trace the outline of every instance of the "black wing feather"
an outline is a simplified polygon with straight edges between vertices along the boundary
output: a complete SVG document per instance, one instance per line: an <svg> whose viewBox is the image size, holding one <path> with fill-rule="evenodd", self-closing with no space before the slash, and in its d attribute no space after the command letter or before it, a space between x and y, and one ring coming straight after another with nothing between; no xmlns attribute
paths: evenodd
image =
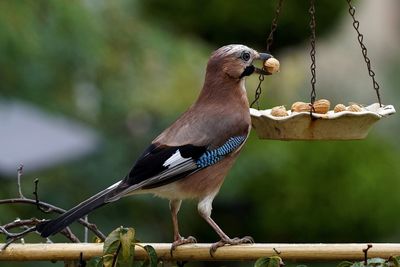
<svg viewBox="0 0 400 267"><path fill-rule="evenodd" d="M167 184L177 180L197 171L199 169L195 162L199 157L207 151L207 147L203 146L186 145L174 147L152 144L145 151L135 164L127 176L125 177L112 194L109 194L107 201L113 201L137 189L148 189ZM170 158L179 150L184 161L173 166L164 165Z"/></svg>
<svg viewBox="0 0 400 267"><path fill-rule="evenodd" d="M159 174L168 169L164 164L171 156L179 150L183 158L190 158L196 161L208 148L203 146L186 145L174 147L166 146L156 146L155 144L151 144L145 151L135 164L123 182L132 185L137 184L142 182Z"/></svg>

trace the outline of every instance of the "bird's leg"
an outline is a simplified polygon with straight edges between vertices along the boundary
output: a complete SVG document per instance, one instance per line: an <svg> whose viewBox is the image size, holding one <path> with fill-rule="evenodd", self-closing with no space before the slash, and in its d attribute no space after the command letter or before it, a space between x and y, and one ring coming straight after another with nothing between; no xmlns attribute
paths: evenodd
<svg viewBox="0 0 400 267"><path fill-rule="evenodd" d="M197 242L195 238L191 236L187 237L189 238L184 238L180 235L179 230L177 214L178 214L182 202L183 201L175 199L177 200L171 200L170 203L170 208L172 219L173 226L174 240L171 247L171 254L172 256L172 251L176 249L178 246L189 243L195 243Z"/></svg>
<svg viewBox="0 0 400 267"><path fill-rule="evenodd" d="M211 257L213 254L217 249L218 248L223 246L227 244L231 245L235 245L247 243L254 243L254 241L252 237L248 236L246 236L242 238L231 238L223 232L223 231L216 223L211 217L212 203L212 198L205 198L198 203L198 210L201 217L205 219L210 226L214 229L216 233L220 236L221 240L215 243L211 246L210 251Z"/></svg>

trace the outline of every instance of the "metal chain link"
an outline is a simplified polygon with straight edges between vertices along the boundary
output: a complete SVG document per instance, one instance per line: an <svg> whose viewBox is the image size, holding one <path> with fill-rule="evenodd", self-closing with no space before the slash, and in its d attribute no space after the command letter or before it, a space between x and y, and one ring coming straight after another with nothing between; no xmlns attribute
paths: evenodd
<svg viewBox="0 0 400 267"><path fill-rule="evenodd" d="M273 42L273 36L277 28L277 21L278 21L282 6L283 2L283 0L279 0L275 11L275 15L272 21L269 35L267 39L267 46L266 51L269 52Z"/></svg>
<svg viewBox="0 0 400 267"><path fill-rule="evenodd" d="M267 48L266 50L269 54L273 41L273 36L277 28L277 23L280 13L282 6L283 0L279 0L275 11L275 15L272 21L269 35L267 39ZM262 91L261 85L264 80L264 75L260 74L258 78L259 82L255 92L255 98L253 102L252 102L250 106L251 108L255 104L257 105L257 109L259 109L259 99L261 95ZM263 69L265 68L263 64Z"/></svg>
<svg viewBox="0 0 400 267"><path fill-rule="evenodd" d="M315 0L311 0L310 3L309 13L311 17L310 23L309 24L311 32L310 42L311 46L310 56L311 58L311 63L310 68L312 77L311 80L311 87L310 102L312 107L311 112L313 109L313 105L315 101L316 97L315 85L316 83L316 44L315 46L316 40L316 29L315 8Z"/></svg>
<svg viewBox="0 0 400 267"><path fill-rule="evenodd" d="M380 107L382 107L381 99L379 91L380 87L376 80L375 79L375 73L372 69L371 64L371 62L367 54L367 49L363 42L363 38L364 38L363 34L360 33L359 28L359 22L355 17L355 7L351 5L351 0L347 0L349 7L348 11L351 16L353 20L353 26L356 31L358 36L357 38L359 43L361 47L362 54L366 63L368 71L368 73L371 78L373 83L373 87L376 92Z"/></svg>
<svg viewBox="0 0 400 267"><path fill-rule="evenodd" d="M264 80L264 75L262 74L260 74L258 78L259 80L259 82L255 92L255 98L251 104L250 107L252 108L255 103L257 106L258 111L260 109L259 106L259 101L258 101L261 95L262 91L261 85Z"/></svg>

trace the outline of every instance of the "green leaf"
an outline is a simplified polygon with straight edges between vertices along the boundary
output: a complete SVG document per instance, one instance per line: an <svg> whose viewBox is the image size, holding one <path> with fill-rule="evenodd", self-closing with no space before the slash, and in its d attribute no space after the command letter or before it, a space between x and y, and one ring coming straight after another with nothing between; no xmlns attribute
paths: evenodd
<svg viewBox="0 0 400 267"><path fill-rule="evenodd" d="M146 251L148 255L148 259L146 259L143 263L141 267L157 267L158 262L158 258L157 254L155 250L152 246L148 245L144 246L144 248Z"/></svg>
<svg viewBox="0 0 400 267"><path fill-rule="evenodd" d="M102 257L103 261L103 266L106 267L114 267L113 265L114 259L114 255L112 254L107 254Z"/></svg>
<svg viewBox="0 0 400 267"><path fill-rule="evenodd" d="M341 262L336 266L339 267L349 267L353 265L353 262L347 261L343 261Z"/></svg>
<svg viewBox="0 0 400 267"><path fill-rule="evenodd" d="M385 259L379 258L372 258L367 260L367 266L387 266L387 261Z"/></svg>
<svg viewBox="0 0 400 267"><path fill-rule="evenodd" d="M103 253L104 255L117 253L116 252L120 243L120 232L122 228L122 226L112 231L106 238L103 248Z"/></svg>
<svg viewBox="0 0 400 267"><path fill-rule="evenodd" d="M120 231L121 251L122 258L125 259L131 258L133 262L133 256L135 252L135 229L131 228L122 228Z"/></svg>
<svg viewBox="0 0 400 267"><path fill-rule="evenodd" d="M133 265L134 256L135 238L135 230L132 228L124 228L121 226L111 232L107 237L104 243L103 252L103 262L104 266L109 267L115 267L111 265L115 260L115 266L128 267ZM116 260L113 259L117 256Z"/></svg>
<svg viewBox="0 0 400 267"><path fill-rule="evenodd" d="M283 262L281 258L277 256L274 256L270 257L265 257L258 259L255 263L254 267L278 267L282 266Z"/></svg>
<svg viewBox="0 0 400 267"><path fill-rule="evenodd" d="M122 266L132 266L133 264L134 257L135 239L135 230L132 228L121 228L120 231L120 236L121 250L118 256L118 263Z"/></svg>
<svg viewBox="0 0 400 267"><path fill-rule="evenodd" d="M391 263L392 262L394 267L400 267L400 256L395 256L397 257L392 257L391 259Z"/></svg>
<svg viewBox="0 0 400 267"><path fill-rule="evenodd" d="M365 266L364 262L365 263L364 261L356 262L353 263L348 261L341 262L337 267L398 267L398 260L399 258L394 257L389 260L387 260L380 258L372 258L367 260L367 264Z"/></svg>
<svg viewBox="0 0 400 267"><path fill-rule="evenodd" d="M86 267L103 267L103 262L102 257L95 257L91 259L87 262Z"/></svg>

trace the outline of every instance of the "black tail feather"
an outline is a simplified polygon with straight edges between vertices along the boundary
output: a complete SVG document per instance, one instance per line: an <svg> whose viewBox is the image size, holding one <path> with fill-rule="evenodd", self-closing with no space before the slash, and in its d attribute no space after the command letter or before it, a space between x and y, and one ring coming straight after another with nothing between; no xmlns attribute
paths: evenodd
<svg viewBox="0 0 400 267"><path fill-rule="evenodd" d="M114 193L115 187L111 188L108 188L101 192L95 195L64 213L57 218L52 220L46 221L40 223L36 226L36 230L41 233L41 237L47 237L55 234L63 229L69 225L76 220L84 216L95 209L100 207L108 203L107 199L110 193Z"/></svg>

